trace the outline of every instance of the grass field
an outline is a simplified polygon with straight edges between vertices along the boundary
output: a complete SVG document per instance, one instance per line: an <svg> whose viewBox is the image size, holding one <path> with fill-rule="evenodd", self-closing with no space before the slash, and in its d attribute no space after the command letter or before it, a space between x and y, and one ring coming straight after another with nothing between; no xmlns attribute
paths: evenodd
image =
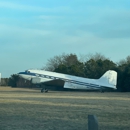
<svg viewBox="0 0 130 130"><path fill-rule="evenodd" d="M85 92L66 92L50 91L47 93L42 93L38 90L28 89L14 88L4 87L0 87L0 130L87 130L88 120L88 115L92 114L97 116L99 124L99 130L130 130L130 93L115 93Z"/></svg>

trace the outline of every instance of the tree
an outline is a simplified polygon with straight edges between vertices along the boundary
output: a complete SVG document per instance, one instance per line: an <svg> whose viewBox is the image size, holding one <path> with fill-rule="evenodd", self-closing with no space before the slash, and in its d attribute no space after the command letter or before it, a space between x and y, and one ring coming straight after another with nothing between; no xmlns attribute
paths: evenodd
<svg viewBox="0 0 130 130"><path fill-rule="evenodd" d="M43 69L51 71L53 71L58 68L58 67L63 65L67 66L67 67L77 63L78 61L78 59L76 55L74 54L63 54L59 56L54 56L54 57L49 59L46 65Z"/></svg>
<svg viewBox="0 0 130 130"><path fill-rule="evenodd" d="M97 53L93 55L91 54L85 56L87 57L81 57L79 61L77 57L75 54L63 54L59 56L54 56L53 58L49 59L47 65L46 70L54 71L57 72L67 74L84 77L89 78L95 78L97 79L101 77L105 72L109 70L113 70L117 71L118 75L117 86L118 91L130 91L130 56L127 57L127 58L120 61L116 64L108 58L107 58L103 55L99 54L101 53Z"/></svg>
<svg viewBox="0 0 130 130"><path fill-rule="evenodd" d="M13 87L17 87L17 83L19 79L19 76L15 74L11 75L11 77L9 79L8 85Z"/></svg>
<svg viewBox="0 0 130 130"><path fill-rule="evenodd" d="M118 78L117 87L118 91L121 91L126 92L130 91L130 63L128 59L124 61L127 61L125 62L124 63L119 65L118 68L117 73L118 71Z"/></svg>
<svg viewBox="0 0 130 130"><path fill-rule="evenodd" d="M115 70L116 70L116 64L108 59L103 60L101 59L96 60L92 59L91 59L85 63L84 71L86 76L84 77L91 78L99 78L108 70L112 70L110 69Z"/></svg>
<svg viewBox="0 0 130 130"><path fill-rule="evenodd" d="M100 60L98 59L103 60L110 59L108 58L107 58L103 55L100 53L96 53L94 54L90 54L84 55L80 55L80 60L78 61L85 63L91 59L93 59L95 61Z"/></svg>
<svg viewBox="0 0 130 130"><path fill-rule="evenodd" d="M1 81L0 85L3 86L8 86L8 80L10 79L6 78L2 78Z"/></svg>
<svg viewBox="0 0 130 130"><path fill-rule="evenodd" d="M69 66L63 65L63 64L58 66L54 71L57 72L67 74L78 76L84 77L84 67L83 63L78 62L75 64L73 64Z"/></svg>

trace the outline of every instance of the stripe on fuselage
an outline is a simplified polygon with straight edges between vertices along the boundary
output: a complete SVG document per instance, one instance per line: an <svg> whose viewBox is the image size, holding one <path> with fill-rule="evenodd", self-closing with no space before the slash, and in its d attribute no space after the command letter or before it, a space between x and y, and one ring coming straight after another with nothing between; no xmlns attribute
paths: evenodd
<svg viewBox="0 0 130 130"><path fill-rule="evenodd" d="M21 74L30 75L31 76L35 76L41 78L45 78L57 80L57 79L62 80L66 82L69 82L74 84L83 85L87 87L88 88L100 88L100 86L95 84L82 82L74 80L64 78L60 78L55 76L51 76L42 74L33 73L29 72L31 73L22 72Z"/></svg>

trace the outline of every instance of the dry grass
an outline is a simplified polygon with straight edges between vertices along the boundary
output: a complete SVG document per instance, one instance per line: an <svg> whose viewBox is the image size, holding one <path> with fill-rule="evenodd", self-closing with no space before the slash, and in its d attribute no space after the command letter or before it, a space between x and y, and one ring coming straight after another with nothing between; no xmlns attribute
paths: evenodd
<svg viewBox="0 0 130 130"><path fill-rule="evenodd" d="M49 91L49 93L42 93L38 90L28 89L14 88L4 87L0 87L0 130L57 130L87 130L88 114L93 114L97 116L99 124L99 130L128 130L130 127L130 93L110 93L88 92L65 92Z"/></svg>

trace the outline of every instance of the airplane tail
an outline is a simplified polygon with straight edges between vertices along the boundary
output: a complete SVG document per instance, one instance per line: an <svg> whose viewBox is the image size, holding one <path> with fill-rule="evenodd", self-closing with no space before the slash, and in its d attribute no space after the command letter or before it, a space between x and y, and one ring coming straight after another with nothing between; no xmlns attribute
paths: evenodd
<svg viewBox="0 0 130 130"><path fill-rule="evenodd" d="M116 89L117 81L117 72L112 70L108 70L100 79L99 77L99 81L101 85L102 86L103 86L111 88Z"/></svg>

